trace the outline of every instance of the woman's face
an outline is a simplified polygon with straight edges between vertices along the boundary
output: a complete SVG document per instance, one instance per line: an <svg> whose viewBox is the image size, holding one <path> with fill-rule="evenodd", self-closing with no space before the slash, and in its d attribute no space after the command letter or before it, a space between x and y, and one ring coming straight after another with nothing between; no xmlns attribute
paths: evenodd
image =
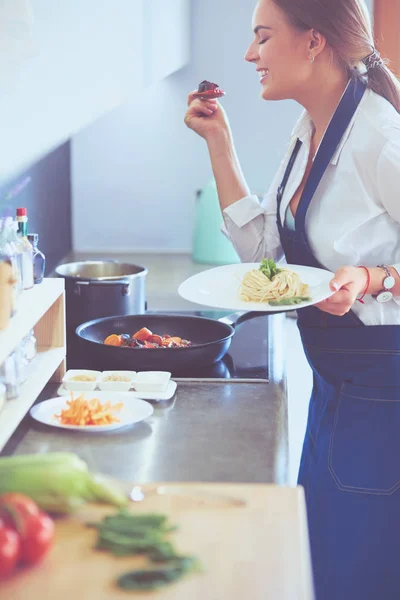
<svg viewBox="0 0 400 600"><path fill-rule="evenodd" d="M254 12L253 21L254 39L246 53L245 59L254 64L260 75L261 95L266 100L296 99L300 96L312 73L313 65L311 61L313 36L313 30L301 31L293 27L283 11L271 0L260 0Z"/></svg>

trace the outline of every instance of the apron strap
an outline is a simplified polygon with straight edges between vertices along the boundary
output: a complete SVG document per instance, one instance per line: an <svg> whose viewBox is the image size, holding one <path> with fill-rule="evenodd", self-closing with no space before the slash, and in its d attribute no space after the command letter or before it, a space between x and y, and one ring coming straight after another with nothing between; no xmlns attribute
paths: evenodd
<svg viewBox="0 0 400 600"><path fill-rule="evenodd" d="M282 222L280 214L280 209L283 196L292 170L298 154L302 144L301 140L297 139L295 146L287 166L284 175L283 179L278 189L277 194L277 216L278 222L280 227L282 227Z"/></svg>
<svg viewBox="0 0 400 600"><path fill-rule="evenodd" d="M305 233L305 227L306 213L319 184L339 144L351 121L366 90L366 84L362 81L358 79L352 79L349 84L329 125L316 155L296 212L295 223L296 232L301 233Z"/></svg>

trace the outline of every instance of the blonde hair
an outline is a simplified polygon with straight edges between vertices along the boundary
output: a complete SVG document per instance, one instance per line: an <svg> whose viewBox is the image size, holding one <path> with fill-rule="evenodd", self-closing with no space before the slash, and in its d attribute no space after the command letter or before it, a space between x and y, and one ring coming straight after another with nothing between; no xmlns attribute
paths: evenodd
<svg viewBox="0 0 400 600"><path fill-rule="evenodd" d="M363 0L274 0L275 4L285 12L291 24L298 29L305 30L314 29L326 38L328 46L332 49L337 60L348 72L351 77L366 77L368 86L372 90L388 100L400 114L400 85L398 80L388 67L386 61L382 59L375 47L369 14Z"/></svg>

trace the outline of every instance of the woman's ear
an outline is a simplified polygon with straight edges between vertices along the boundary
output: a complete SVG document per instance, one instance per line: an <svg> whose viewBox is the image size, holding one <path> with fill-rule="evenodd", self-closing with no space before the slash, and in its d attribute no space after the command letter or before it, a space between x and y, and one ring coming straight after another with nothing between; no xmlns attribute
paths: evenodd
<svg viewBox="0 0 400 600"><path fill-rule="evenodd" d="M326 46L326 38L320 34L317 30L313 29L310 32L309 50L313 55L315 57L323 51Z"/></svg>

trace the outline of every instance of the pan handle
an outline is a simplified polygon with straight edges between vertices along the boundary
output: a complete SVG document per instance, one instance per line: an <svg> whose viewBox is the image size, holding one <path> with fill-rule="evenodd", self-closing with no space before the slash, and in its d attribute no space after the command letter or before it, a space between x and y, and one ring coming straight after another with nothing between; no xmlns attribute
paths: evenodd
<svg viewBox="0 0 400 600"><path fill-rule="evenodd" d="M243 322L262 316L267 316L277 314L281 311L270 311L266 312L256 311L239 311L228 315L222 318L218 319L218 321L229 325L233 327L237 326Z"/></svg>

